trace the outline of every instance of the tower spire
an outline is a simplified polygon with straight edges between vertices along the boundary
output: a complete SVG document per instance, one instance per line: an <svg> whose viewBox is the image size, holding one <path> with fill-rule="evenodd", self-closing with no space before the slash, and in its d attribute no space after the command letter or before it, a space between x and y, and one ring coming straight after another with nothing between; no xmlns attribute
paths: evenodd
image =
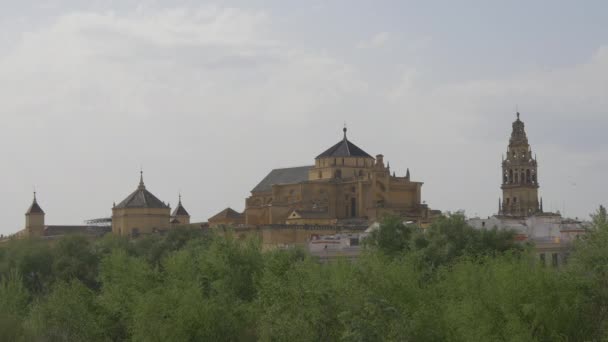
<svg viewBox="0 0 608 342"><path fill-rule="evenodd" d="M145 189L145 186L143 178L143 169L140 169L140 180L139 184L138 189Z"/></svg>
<svg viewBox="0 0 608 342"><path fill-rule="evenodd" d="M528 216L536 214L542 206L539 201L538 192L539 187L538 182L538 167L536 159L532 159L532 151L526 134L524 122L520 118L520 112L516 108L516 119L512 125L512 131L507 151L508 151L502 162L502 172L501 176L502 182L502 201L499 202L502 210L502 215L511 216Z"/></svg>

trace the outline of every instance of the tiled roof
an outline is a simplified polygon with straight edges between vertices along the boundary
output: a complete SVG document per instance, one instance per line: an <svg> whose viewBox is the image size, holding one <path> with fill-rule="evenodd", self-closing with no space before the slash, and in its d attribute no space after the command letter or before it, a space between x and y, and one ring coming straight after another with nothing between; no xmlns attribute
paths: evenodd
<svg viewBox="0 0 608 342"><path fill-rule="evenodd" d="M251 192L268 192L272 190L272 186L276 184L295 184L303 182L308 180L308 172L314 166L304 166L300 167L296 167L277 169L272 170Z"/></svg>
<svg viewBox="0 0 608 342"><path fill-rule="evenodd" d="M172 214L172 216L190 216L189 214L183 206L180 201L175 209Z"/></svg>
<svg viewBox="0 0 608 342"><path fill-rule="evenodd" d="M144 188L146 187L140 187L132 193L124 200L118 204L115 208L169 208L168 206L151 193Z"/></svg>
<svg viewBox="0 0 608 342"><path fill-rule="evenodd" d="M345 136L342 140L315 158L317 159L321 158L334 157L353 157L374 158L351 142Z"/></svg>
<svg viewBox="0 0 608 342"><path fill-rule="evenodd" d="M43 236L57 236L73 234L83 234L98 235L102 235L111 231L110 227L85 226L75 225L49 225L44 228Z"/></svg>
<svg viewBox="0 0 608 342"><path fill-rule="evenodd" d="M219 213L210 218L209 221L213 221L217 220L230 218L231 219L241 219L243 218L243 214L236 211L231 208L226 208Z"/></svg>
<svg viewBox="0 0 608 342"><path fill-rule="evenodd" d="M44 214L44 212L37 202L35 198L33 202L31 205L28 209L26 213L27 214Z"/></svg>

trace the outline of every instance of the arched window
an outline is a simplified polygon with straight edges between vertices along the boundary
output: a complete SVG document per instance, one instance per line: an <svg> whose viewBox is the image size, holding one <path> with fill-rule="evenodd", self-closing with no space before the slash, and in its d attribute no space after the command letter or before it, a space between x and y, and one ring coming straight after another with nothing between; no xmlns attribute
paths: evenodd
<svg viewBox="0 0 608 342"><path fill-rule="evenodd" d="M359 176L362 177L363 175L363 170L359 170Z"/></svg>
<svg viewBox="0 0 608 342"><path fill-rule="evenodd" d="M339 169L335 171L335 178L340 178L342 177L342 173L340 169Z"/></svg>
<svg viewBox="0 0 608 342"><path fill-rule="evenodd" d="M514 179L513 178L513 171L511 168L509 171L509 177L508 175L509 181L509 183L513 183Z"/></svg>
<svg viewBox="0 0 608 342"><path fill-rule="evenodd" d="M321 179L322 177L322 173L320 170L318 173L318 178Z"/></svg>
<svg viewBox="0 0 608 342"><path fill-rule="evenodd" d="M531 183L531 176L530 169L527 169L526 172L526 181L527 183Z"/></svg>

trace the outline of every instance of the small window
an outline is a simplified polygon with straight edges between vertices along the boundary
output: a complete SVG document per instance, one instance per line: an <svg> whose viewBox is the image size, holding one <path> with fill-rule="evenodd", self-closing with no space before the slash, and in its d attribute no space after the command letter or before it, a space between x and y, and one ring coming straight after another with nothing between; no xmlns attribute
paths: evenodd
<svg viewBox="0 0 608 342"><path fill-rule="evenodd" d="M558 266L559 256L558 258L558 253L552 253L552 265L553 267L557 267Z"/></svg>
<svg viewBox="0 0 608 342"><path fill-rule="evenodd" d="M541 253L539 257L540 259L541 264L542 266L546 265L546 260L545 253Z"/></svg>

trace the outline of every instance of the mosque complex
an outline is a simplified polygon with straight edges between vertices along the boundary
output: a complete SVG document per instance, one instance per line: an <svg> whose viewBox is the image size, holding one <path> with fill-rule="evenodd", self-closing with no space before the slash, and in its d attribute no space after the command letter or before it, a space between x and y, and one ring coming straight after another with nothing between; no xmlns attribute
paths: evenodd
<svg viewBox="0 0 608 342"><path fill-rule="evenodd" d="M224 231L228 227L236 232L239 236L258 235L266 247L283 246L306 243L314 236L350 232L360 232L387 216L396 216L406 221L413 222L424 227L441 215L440 211L431 209L422 200L422 182L413 180L408 168L403 176L398 176L385 162L382 153L373 157L348 139L346 127L342 137L337 143L318 155L311 165L271 170L252 190L249 197L245 199L245 210L241 213L228 207L204 222L193 223L180 197L177 205L172 212L170 206L158 198L147 189L142 172L136 189L121 202L113 205L111 218L92 220L81 226L55 225L46 225L44 212L34 194L33 201L25 215L25 227L14 235L18 237L41 237L49 239L68 234L86 234L92 236L100 236L108 233L136 238L141 235L163 234L172 229L183 227ZM510 220L528 220L532 218L542 217L554 219L560 215L543 212L542 200L538 196L539 185L537 161L531 150L520 114L513 125L507 153L502 163L502 197L499 201L498 212L490 222L496 226ZM479 226L482 221L471 221L473 226Z"/></svg>

